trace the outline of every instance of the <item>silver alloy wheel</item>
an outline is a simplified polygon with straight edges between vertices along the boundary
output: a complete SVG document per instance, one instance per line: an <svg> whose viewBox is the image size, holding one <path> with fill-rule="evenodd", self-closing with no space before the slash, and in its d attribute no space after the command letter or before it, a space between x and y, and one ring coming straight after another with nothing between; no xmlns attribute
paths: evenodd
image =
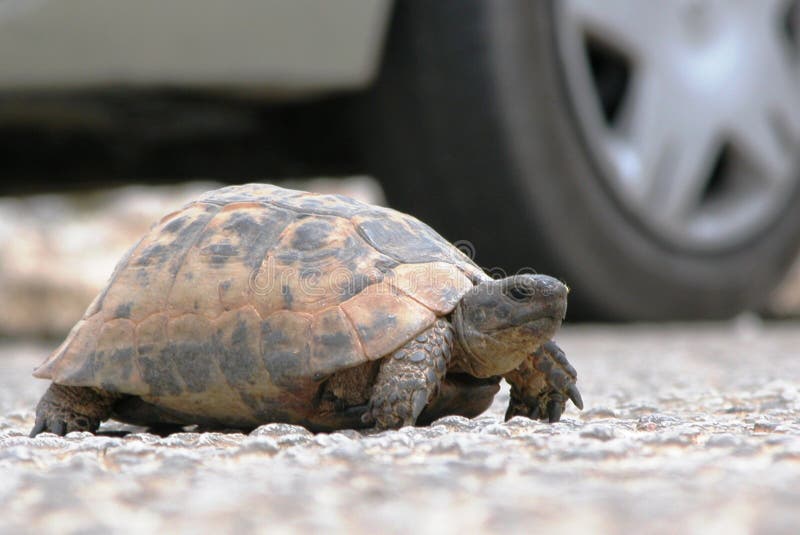
<svg viewBox="0 0 800 535"><path fill-rule="evenodd" d="M656 1L636 0L565 0L556 3L557 39L564 67L566 84L590 152L612 193L635 218L663 239L680 248L708 252L735 245L764 230L786 207L784 203L800 178L800 55L797 4L789 0L743 0L738 2L691 0Z"/></svg>

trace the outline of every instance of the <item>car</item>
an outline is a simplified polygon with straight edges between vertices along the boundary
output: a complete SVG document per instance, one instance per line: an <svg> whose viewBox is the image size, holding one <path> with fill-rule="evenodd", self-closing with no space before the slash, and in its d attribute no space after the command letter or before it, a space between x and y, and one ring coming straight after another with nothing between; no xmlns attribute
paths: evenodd
<svg viewBox="0 0 800 535"><path fill-rule="evenodd" d="M391 204L428 222L495 274L531 269L558 276L572 288L570 317L618 320L662 320L728 317L762 307L797 255L800 242L800 102L798 2L786 0L643 2L636 0L570 0L514 1L448 0L245 2L178 1L166 4L77 0L71 3L25 2L1 16L8 31L0 32L0 89L67 88L71 94L102 94L104 88L127 88L125 102L165 95L154 88L201 96L201 114L189 107L171 123L178 130L206 115L211 101L219 113L197 127L218 131L248 122L247 106L292 110L269 123L289 125L289 131L267 139L297 143L288 152L296 158L313 139L311 164L344 162L338 169L370 172L380 180ZM203 147L199 162L221 161L223 152L193 141L190 127L187 145ZM237 165L259 150L257 144L237 143ZM271 162L252 155L258 174L273 174ZM155 114L149 131L162 132L167 112ZM308 165L302 172L326 171L325 165Z"/></svg>

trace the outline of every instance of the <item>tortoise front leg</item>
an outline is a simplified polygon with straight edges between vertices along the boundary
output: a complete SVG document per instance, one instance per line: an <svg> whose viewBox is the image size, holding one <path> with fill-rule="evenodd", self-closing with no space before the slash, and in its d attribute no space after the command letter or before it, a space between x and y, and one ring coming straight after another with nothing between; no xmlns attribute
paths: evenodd
<svg viewBox="0 0 800 535"><path fill-rule="evenodd" d="M415 424L418 416L438 390L447 368L450 359L452 344L452 327L446 320L438 320L434 325L411 340L382 361L373 389L368 408L362 419L366 423L373 423L376 429L396 428Z"/></svg>
<svg viewBox="0 0 800 535"><path fill-rule="evenodd" d="M37 405L35 425L30 434L31 438L43 432L48 432L63 436L72 431L83 431L96 432L101 422L109 418L112 405L121 397L99 389L84 387L66 386L52 383Z"/></svg>
<svg viewBox="0 0 800 535"><path fill-rule="evenodd" d="M506 421L519 414L534 419L547 419L550 423L559 421L568 398L580 409L584 408L582 398L576 386L577 374L575 369L569 364L563 351L553 341L548 341L525 359L519 367L503 376L511 386L509 406L505 416Z"/></svg>

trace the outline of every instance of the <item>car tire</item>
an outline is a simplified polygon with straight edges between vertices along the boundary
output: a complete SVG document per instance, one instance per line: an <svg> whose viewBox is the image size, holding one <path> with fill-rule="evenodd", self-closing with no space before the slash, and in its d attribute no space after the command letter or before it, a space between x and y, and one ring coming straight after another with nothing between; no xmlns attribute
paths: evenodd
<svg viewBox="0 0 800 535"><path fill-rule="evenodd" d="M723 247L692 247L660 238L626 209L610 191L588 147L585 132L569 94L558 49L556 10L553 2L459 0L397 1L379 78L368 94L358 100L359 141L368 169L382 181L391 205L414 214L475 255L475 260L495 275L530 268L562 278L571 288L569 316L573 319L656 320L727 317L762 306L796 255L800 236L800 188L794 187L768 221L750 235Z"/></svg>

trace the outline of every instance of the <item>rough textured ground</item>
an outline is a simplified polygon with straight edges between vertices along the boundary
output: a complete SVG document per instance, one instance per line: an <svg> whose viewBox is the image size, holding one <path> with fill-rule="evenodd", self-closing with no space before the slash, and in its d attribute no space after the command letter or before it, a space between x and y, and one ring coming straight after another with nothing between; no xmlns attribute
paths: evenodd
<svg viewBox="0 0 800 535"><path fill-rule="evenodd" d="M250 434L184 433L163 438L140 432L123 437L74 434L62 439L46 434L32 440L25 437L32 423L32 406L45 385L29 377L30 368L45 356L45 344L0 343L0 532L149 532L168 528L174 532L370 531L432 533L527 531L558 533L638 532L653 533L797 533L800 513L800 324L762 324L746 319L735 323L694 327L568 327L559 339L577 368L587 411L569 410L561 423L550 425L519 418L502 424L503 395L488 414L474 421L449 417L428 428L411 428L371 435L349 431L315 436L299 427L271 424Z"/></svg>

